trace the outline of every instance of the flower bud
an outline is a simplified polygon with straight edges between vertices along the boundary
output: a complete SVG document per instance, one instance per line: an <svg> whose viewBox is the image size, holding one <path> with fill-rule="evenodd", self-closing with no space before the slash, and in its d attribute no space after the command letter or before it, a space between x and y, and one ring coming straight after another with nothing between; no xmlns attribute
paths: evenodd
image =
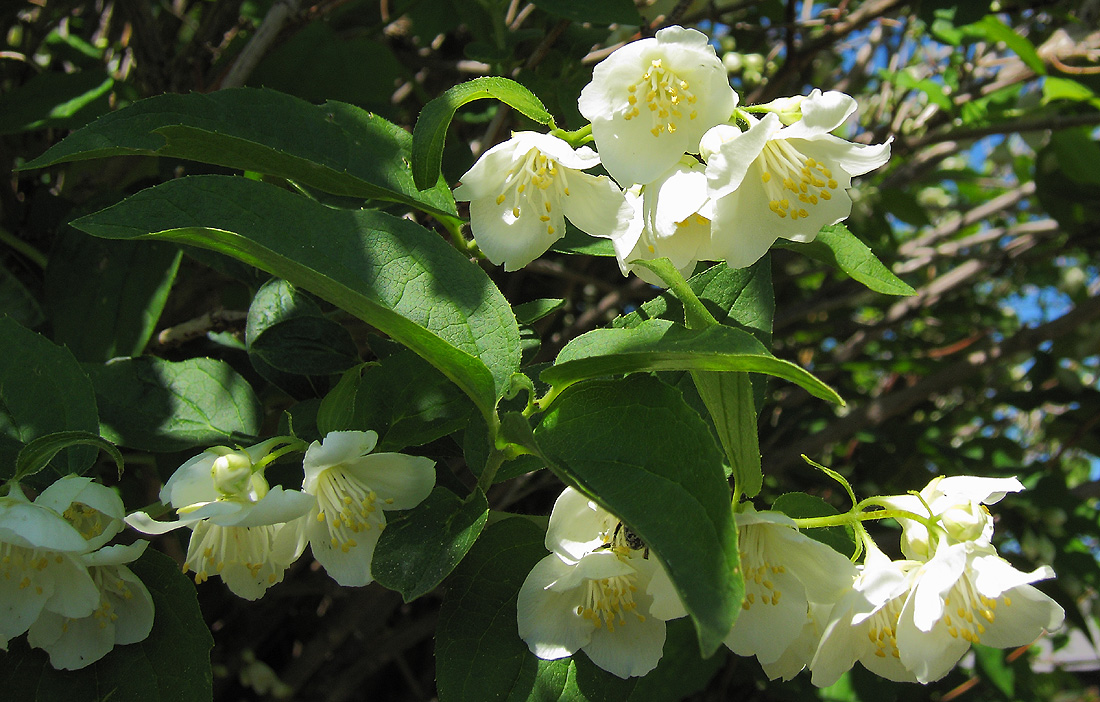
<svg viewBox="0 0 1100 702"><path fill-rule="evenodd" d="M220 493L227 495L236 495L248 489L252 481L252 461L244 451L231 451L220 456L214 460L211 466L211 475L215 486Z"/></svg>

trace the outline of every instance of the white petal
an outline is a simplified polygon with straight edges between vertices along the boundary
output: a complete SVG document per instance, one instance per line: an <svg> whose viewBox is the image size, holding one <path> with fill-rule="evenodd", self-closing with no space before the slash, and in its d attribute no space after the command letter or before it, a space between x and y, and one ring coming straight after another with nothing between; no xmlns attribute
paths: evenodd
<svg viewBox="0 0 1100 702"><path fill-rule="evenodd" d="M115 575L124 582L130 594L130 597L112 597L112 603L118 618L114 623L116 645L124 645L141 641L148 637L154 621L154 605L148 590L137 576L124 566L118 566Z"/></svg>
<svg viewBox="0 0 1100 702"><path fill-rule="evenodd" d="M982 644L1002 648L1007 648L1025 645L1030 643L1043 633L1058 630L1064 622L1064 609L1042 592L1029 585L1022 585L1007 591L1011 604L1006 606L1005 601L1001 600L993 613L993 620L985 623L986 631L978 635Z"/></svg>
<svg viewBox="0 0 1100 702"><path fill-rule="evenodd" d="M573 568L552 554L539 561L527 576L519 591L517 603L517 620L519 636L525 641L533 654L542 659L551 660L570 656L590 641L594 625L575 612L582 602L583 590L571 589L560 591L551 589L551 584L567 578Z"/></svg>
<svg viewBox="0 0 1100 702"><path fill-rule="evenodd" d="M1023 484L1015 477L1003 478L994 478L970 476L950 476L938 481L935 485L935 490L944 496L959 495L968 499L987 504L994 504L1000 501L1007 493L1021 491L1025 489Z"/></svg>
<svg viewBox="0 0 1100 702"><path fill-rule="evenodd" d="M565 216L574 226L592 236L607 238L612 238L615 233L628 227L633 218L634 210L614 181L605 176L593 176L579 172L568 173L569 193L562 201L562 206Z"/></svg>
<svg viewBox="0 0 1100 702"><path fill-rule="evenodd" d="M353 461L371 452L377 443L377 433L372 431L338 431L327 434L321 442L314 441L307 449L303 462L305 477L303 488L308 492L312 492L317 479L322 471L329 467Z"/></svg>
<svg viewBox="0 0 1100 702"><path fill-rule="evenodd" d="M597 628L592 633L590 642L582 647L585 654L599 667L621 678L625 678L645 675L656 667L662 655L666 634L665 622L655 617L647 617L643 622L630 615L627 615L625 624L616 627L613 632L604 627Z"/></svg>
<svg viewBox="0 0 1100 702"><path fill-rule="evenodd" d="M800 104L802 118L784 129L783 138L805 138L831 132L845 122L856 110L857 104L854 98L838 91L828 91L824 93L815 88Z"/></svg>
<svg viewBox="0 0 1100 702"><path fill-rule="evenodd" d="M470 201L471 221L478 246L489 260L497 265L503 264L506 271L518 270L545 253L565 233L564 216L560 208L554 208L550 214L551 222L543 222L536 208L532 206L521 206L519 218L514 217L508 199L498 205L495 196Z"/></svg>
<svg viewBox="0 0 1100 702"><path fill-rule="evenodd" d="M896 637L901 663L914 674L919 682L928 683L940 679L948 673L969 648L969 643L961 636L952 637L949 633L947 625L939 617L927 627L914 619L919 607L915 597L910 597L903 609L897 625Z"/></svg>
<svg viewBox="0 0 1100 702"><path fill-rule="evenodd" d="M852 623L857 615L869 615L875 606L860 592L853 590L844 595L834 607L826 624L818 647L809 665L812 672L812 684L818 687L827 687L833 685L847 671L851 669L860 656L861 650L867 647L866 626L861 627Z"/></svg>
<svg viewBox="0 0 1100 702"><path fill-rule="evenodd" d="M379 499L385 502L378 505L383 509L400 510L409 509L421 503L431 492L435 484L435 462L428 458L397 453L377 453L366 456L345 468L348 473L377 493Z"/></svg>
<svg viewBox="0 0 1100 702"><path fill-rule="evenodd" d="M374 551L382 530L374 526L355 534L355 545L346 551L339 545L333 546L330 533L326 525L315 518L307 518L306 531L314 558L323 566L328 574L340 585L352 587L362 587L372 582L371 565Z"/></svg>
<svg viewBox="0 0 1100 702"><path fill-rule="evenodd" d="M181 527L195 523L202 518L190 518L171 521L159 521L152 519L146 512L133 512L125 518L125 522L133 528L145 534L154 535L163 534Z"/></svg>
<svg viewBox="0 0 1100 702"><path fill-rule="evenodd" d="M494 146L480 156L472 167L460 178L461 183L453 192L454 198L459 201L471 201L488 198L494 198L501 193L504 174L508 173L516 161L523 159L534 145L514 138Z"/></svg>
<svg viewBox="0 0 1100 702"><path fill-rule="evenodd" d="M161 503L170 504L177 509L190 505L217 500L220 495L213 483L211 471L214 461L220 456L212 448L207 450L189 459L176 470L162 488L159 495Z"/></svg>
<svg viewBox="0 0 1100 702"><path fill-rule="evenodd" d="M141 556L149 545L148 541L141 540L127 545L117 544L101 548L95 552L83 555L80 559L88 566L117 566L132 562Z"/></svg>
<svg viewBox="0 0 1100 702"><path fill-rule="evenodd" d="M779 236L773 221L776 217L768 208L763 191L751 174L745 186L715 201L715 213L711 225L711 239L701 255L704 260L725 261L730 268L744 268L752 265L767 252Z"/></svg>
<svg viewBox="0 0 1100 702"><path fill-rule="evenodd" d="M996 598L1006 591L1019 586L1055 577L1054 571L1048 566L1042 566L1029 573L1019 571L1006 561L995 554L976 555L969 564L973 574L972 579L975 587L979 592L987 597Z"/></svg>
<svg viewBox="0 0 1100 702"><path fill-rule="evenodd" d="M51 616L47 613L32 626L28 635L28 643L32 646L46 650L49 654L51 666L56 669L73 670L83 668L98 660L108 653L114 646L114 627L111 623L101 627L99 621L93 617L67 620L57 615Z"/></svg>
<svg viewBox="0 0 1100 702"><path fill-rule="evenodd" d="M843 187L850 187L850 177L861 175L881 167L889 160L891 149L892 137L882 144L874 145L855 144L826 133L812 140L796 139L791 140L804 153L828 164ZM841 171L849 177L845 182L840 177Z"/></svg>
<svg viewBox="0 0 1100 702"><path fill-rule="evenodd" d="M87 550L88 546L87 542L81 534L55 511L24 501L11 498L0 498L0 541L24 547L66 552L81 552Z"/></svg>
<svg viewBox="0 0 1100 702"><path fill-rule="evenodd" d="M792 529L775 527L770 529L767 537L774 553L782 554L782 560L777 560L802 583L806 590L806 596L810 601L820 603L833 603L853 585L856 569L849 559L828 546Z"/></svg>
<svg viewBox="0 0 1100 702"><path fill-rule="evenodd" d="M916 626L920 631L929 632L943 615L945 610L944 597L962 577L967 561L966 544L957 544L953 546L939 548L933 558L919 569L910 604L914 607L911 615Z"/></svg>
<svg viewBox="0 0 1100 702"><path fill-rule="evenodd" d="M607 512L572 487L567 487L556 500L550 516L545 541L545 545L549 551L568 557L575 562L604 543L600 536L601 532L613 527L616 520Z"/></svg>
<svg viewBox="0 0 1100 702"><path fill-rule="evenodd" d="M731 193L739 188L769 139L783 128L776 114L768 114L744 132L730 125L720 125L714 128L704 136L704 142L710 154L707 158L706 171L710 197L717 199Z"/></svg>
<svg viewBox="0 0 1100 702"><path fill-rule="evenodd" d="M754 596L751 604L746 599L747 608L743 608L729 635L725 639L726 645L738 655L755 655L761 663L771 663L776 661L801 633L806 620L807 602L803 585L788 571L783 573L772 573L768 576L775 588L765 588L746 577L746 598L751 592ZM782 596L774 604L769 598L775 591Z"/></svg>
<svg viewBox="0 0 1100 702"><path fill-rule="evenodd" d="M74 557L51 553L45 570L56 583L52 592L43 604L44 609L69 617L77 618L89 615L99 603L99 592L86 567Z"/></svg>
<svg viewBox="0 0 1100 702"><path fill-rule="evenodd" d="M237 526L246 527L279 524L291 521L308 513L316 502L316 498L308 493L292 490L285 490L276 484L259 502L249 508L225 517L213 517L212 522L224 526Z"/></svg>
<svg viewBox="0 0 1100 702"><path fill-rule="evenodd" d="M667 621L687 616L687 612L679 596L666 571L653 554L649 559L655 563L651 567L652 573L644 591L653 599L649 612L651 616ZM646 567L642 558L642 563L638 567L640 574Z"/></svg>

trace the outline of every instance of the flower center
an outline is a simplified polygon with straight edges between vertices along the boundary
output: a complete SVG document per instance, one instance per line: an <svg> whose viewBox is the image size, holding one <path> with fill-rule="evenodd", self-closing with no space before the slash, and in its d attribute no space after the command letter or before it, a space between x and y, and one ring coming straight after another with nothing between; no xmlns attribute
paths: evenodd
<svg viewBox="0 0 1100 702"><path fill-rule="evenodd" d="M831 172L824 164L802 154L785 140L777 139L765 143L760 162L761 178L770 210L782 219L789 215L793 221L810 215L806 208L816 205L822 200L831 200L838 185ZM792 206L792 200L801 204Z"/></svg>
<svg viewBox="0 0 1100 702"><path fill-rule="evenodd" d="M787 569L781 564L772 564L767 558L756 528L750 525L741 529L739 534L741 567L744 577L746 594L741 607L747 610L758 603L762 605L777 605L780 600L782 593L770 578L775 575L785 573Z"/></svg>
<svg viewBox="0 0 1100 702"><path fill-rule="evenodd" d="M884 606L872 615L869 621L868 638L876 647L874 653L877 657L884 658L889 655L895 658L900 658L896 638L897 625L905 601L905 597L898 597L891 600Z"/></svg>
<svg viewBox="0 0 1100 702"><path fill-rule="evenodd" d="M317 493L319 507L317 521L327 523L332 547L339 548L345 553L357 545L354 535L376 526L380 531L385 525L384 516L375 504L379 498L376 493L338 467L333 467L324 471L319 478ZM393 499L386 499L385 503L392 503Z"/></svg>
<svg viewBox="0 0 1100 702"><path fill-rule="evenodd" d="M72 502L62 515L87 541L100 536L105 530L110 519L100 511L81 502Z"/></svg>
<svg viewBox="0 0 1100 702"><path fill-rule="evenodd" d="M636 611L637 605L633 598L633 594L637 589L635 585L636 573L632 573L595 580L588 580L583 604L577 607L576 613L593 623L596 628L606 625L609 632L614 632L617 625L621 627L627 623L625 615L630 612L640 622L645 621L645 616Z"/></svg>
<svg viewBox="0 0 1100 702"><path fill-rule="evenodd" d="M51 552L40 552L36 549L31 549L8 543L0 543L0 576L7 580L16 580L20 589L34 588L36 593L40 595L44 592L41 584L42 572L49 566L49 556ZM53 553L58 563L62 562L62 555Z"/></svg>
<svg viewBox="0 0 1100 702"><path fill-rule="evenodd" d="M495 200L498 205L503 205L511 193L511 212L513 219L519 219L524 210L520 207L532 207L546 227L549 235L555 234L555 228L551 222L552 204L563 196L569 196L566 169L559 168L556 162L534 147L521 162L513 166L506 176L502 190Z"/></svg>
<svg viewBox="0 0 1100 702"><path fill-rule="evenodd" d="M252 577L256 578L265 567L272 571L267 578L272 585L277 579L271 559L271 553L276 532L275 525L244 527L223 527L202 519L195 527L182 572L194 571L196 584L204 582L212 574L220 574L227 565L239 564L248 569Z"/></svg>
<svg viewBox="0 0 1100 702"><path fill-rule="evenodd" d="M650 112L652 126L650 130L656 138L666 131L670 134L674 134L677 128L676 121L684 116L682 109L696 103L697 98L690 90L689 82L682 79L674 72L663 67L662 59L654 59L640 80L628 87L627 105L622 114L624 120L630 120L640 115L639 96ZM688 120L694 120L697 116L697 111L692 108L688 115Z"/></svg>
<svg viewBox="0 0 1100 702"><path fill-rule="evenodd" d="M945 609L942 620L952 638L961 638L971 643L978 643L980 635L986 631L981 619L985 619L988 624L995 620L995 611L1000 600L1006 607L1011 605L1011 598L1004 593L997 598L990 598L978 593L968 577L964 575L955 584L944 599Z"/></svg>

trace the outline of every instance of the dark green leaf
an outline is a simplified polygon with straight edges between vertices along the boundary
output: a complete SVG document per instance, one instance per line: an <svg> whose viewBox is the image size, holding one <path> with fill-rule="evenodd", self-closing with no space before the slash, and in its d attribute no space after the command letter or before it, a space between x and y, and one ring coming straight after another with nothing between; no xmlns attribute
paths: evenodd
<svg viewBox="0 0 1100 702"><path fill-rule="evenodd" d="M108 453L115 463L120 476L123 471L124 463L121 455L115 446L98 435L80 431L66 431L53 433L35 438L23 447L16 458L15 480L20 480L44 469L58 452L70 446L83 445L93 446Z"/></svg>
<svg viewBox="0 0 1100 702"><path fill-rule="evenodd" d="M0 317L0 391L0 478L10 478L14 473L17 456L24 446L36 438L56 432L75 431L99 434L99 420L92 385L76 360L68 350L21 326L7 317ZM96 460L96 450L86 446L75 446L63 450L51 463L51 469L41 473L42 484L48 484L57 478L70 473L83 474Z"/></svg>
<svg viewBox="0 0 1100 702"><path fill-rule="evenodd" d="M51 254L46 276L46 300L49 307L54 341L66 345L80 361L105 361L115 357L140 355L151 337L165 304L180 263L181 251L177 246L152 242L109 241L90 237L82 232L68 230L59 240Z"/></svg>
<svg viewBox="0 0 1100 702"><path fill-rule="evenodd" d="M335 431L350 429L354 424L356 399L362 375L369 364L361 364L346 371L342 376L340 380L321 401L317 416L317 423L318 429L322 435Z"/></svg>
<svg viewBox="0 0 1100 702"><path fill-rule="evenodd" d="M551 245L551 250L561 253L592 256L615 257L614 245L610 239L591 236L577 228L566 223L566 234Z"/></svg>
<svg viewBox="0 0 1100 702"><path fill-rule="evenodd" d="M792 492L781 495L773 503L771 509L785 514L793 518L803 518L833 516L840 512L818 497L799 492ZM804 534L829 546L843 555L851 557L855 552L856 546L851 528L837 526L801 530Z"/></svg>
<svg viewBox="0 0 1100 702"><path fill-rule="evenodd" d="M483 702L490 699L526 699L534 684L538 667L526 644L518 636L516 601L520 587L534 565L546 555L544 531L527 519L511 518L489 525L447 582L447 592L440 610L435 640L436 680L440 702Z"/></svg>
<svg viewBox="0 0 1100 702"><path fill-rule="evenodd" d="M360 363L357 347L348 330L338 323L323 317L300 316L282 321L265 329L250 345L248 352L280 372L302 375L323 375L342 372Z"/></svg>
<svg viewBox="0 0 1100 702"><path fill-rule="evenodd" d="M0 98L0 134L46 128L71 129L81 126L91 119L109 109L108 96L115 83L105 70L101 68L68 73L49 71L38 74L16 89L8 91Z"/></svg>
<svg viewBox="0 0 1100 702"><path fill-rule="evenodd" d="M236 177L200 176L176 180L146 190L110 208L78 220L74 225L103 238L157 238L193 244L225 253L288 280L349 311L427 359L471 396L486 416L519 363L518 329L509 305L483 271L422 226L378 212L336 210L266 184Z"/></svg>
<svg viewBox="0 0 1100 702"><path fill-rule="evenodd" d="M543 298L516 305L514 309L517 320L520 324L531 324L536 321L563 307L566 301L562 299L547 299Z"/></svg>
<svg viewBox="0 0 1100 702"><path fill-rule="evenodd" d="M212 697L212 671L209 657L213 642L198 606L194 587L167 556L149 549L129 567L145 584L154 602L155 616L152 632L144 641L115 648L98 662L77 671L54 670L43 651L28 649L23 638L13 640L11 650L0 656L0 686L4 691L4 699L13 702L166 702L208 702Z"/></svg>
<svg viewBox="0 0 1100 702"><path fill-rule="evenodd" d="M117 360L104 365L85 365L95 387L101 415L101 434L121 446L149 451L168 452L221 443L230 444L251 439L259 432L262 416L261 408L249 384L226 363L208 358L196 358L173 363L152 356Z"/></svg>
<svg viewBox="0 0 1100 702"><path fill-rule="evenodd" d="M894 295L915 295L913 288L898 278L878 260L869 248L865 245L842 224L822 227L814 241L805 244L786 242L777 245L796 251L840 269L872 290L880 293Z"/></svg>
<svg viewBox="0 0 1100 702"><path fill-rule="evenodd" d="M322 317L322 310L313 298L287 281L277 278L273 278L262 285L253 298L247 314L245 333L245 343L248 347L268 328L282 321L298 317Z"/></svg>
<svg viewBox="0 0 1100 702"><path fill-rule="evenodd" d="M447 130L458 108L472 101L487 98L494 98L508 105L535 122L545 125L554 123L552 117L537 97L521 84L502 77L488 76L478 78L456 85L428 103L422 110L414 127L412 145L412 170L417 188L426 188L438 182Z"/></svg>
<svg viewBox="0 0 1100 702"><path fill-rule="evenodd" d="M679 392L648 375L635 375L621 381L593 381L573 386L562 393L545 414L534 436L554 472L622 519L662 561L695 625L703 654L711 655L726 637L740 609L743 586L738 570L738 552L727 484L720 453L705 423L683 400Z"/></svg>
<svg viewBox="0 0 1100 702"><path fill-rule="evenodd" d="M834 391L811 374L793 363L776 358L752 335L739 329L718 325L699 330L691 330L667 320L650 319L629 328L593 330L571 341L560 353L553 366L542 372L539 379L555 387L566 387L582 379L642 371L666 370L721 371L752 371L777 376L798 384L817 397L842 404L842 400Z"/></svg>
<svg viewBox="0 0 1100 702"><path fill-rule="evenodd" d="M409 602L431 591L450 574L471 548L484 527L488 516L488 504L481 490L475 490L466 500L462 500L445 488L436 487L426 500L402 517L387 524L378 542L371 565L372 575L383 586L400 592L405 602Z"/></svg>
<svg viewBox="0 0 1100 702"><path fill-rule="evenodd" d="M434 180L419 190L414 186L408 164L412 139L406 131L355 106L333 101L317 106L273 90L241 88L208 93L172 94L149 98L107 115L69 136L23 168L39 168L58 163L117 155L157 155L183 158L282 177L337 195L399 202L441 215L455 216L454 203L446 184Z"/></svg>
<svg viewBox="0 0 1100 702"><path fill-rule="evenodd" d="M408 351L402 351L384 358L377 364L364 369L354 398L354 412L349 425L341 428L364 431L373 430L379 434L378 450L397 451L409 446L419 446L467 427L473 409L468 399L454 384L420 357Z"/></svg>

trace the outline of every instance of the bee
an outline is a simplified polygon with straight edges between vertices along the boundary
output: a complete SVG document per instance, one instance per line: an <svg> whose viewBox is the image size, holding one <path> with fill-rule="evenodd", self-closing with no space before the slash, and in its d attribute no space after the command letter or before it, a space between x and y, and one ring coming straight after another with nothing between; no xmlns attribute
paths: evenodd
<svg viewBox="0 0 1100 702"><path fill-rule="evenodd" d="M597 548L596 550L613 549L618 546L623 546L632 551L643 551L643 559L649 560L649 549L645 542L632 530L621 521L619 521L615 528L610 541Z"/></svg>

